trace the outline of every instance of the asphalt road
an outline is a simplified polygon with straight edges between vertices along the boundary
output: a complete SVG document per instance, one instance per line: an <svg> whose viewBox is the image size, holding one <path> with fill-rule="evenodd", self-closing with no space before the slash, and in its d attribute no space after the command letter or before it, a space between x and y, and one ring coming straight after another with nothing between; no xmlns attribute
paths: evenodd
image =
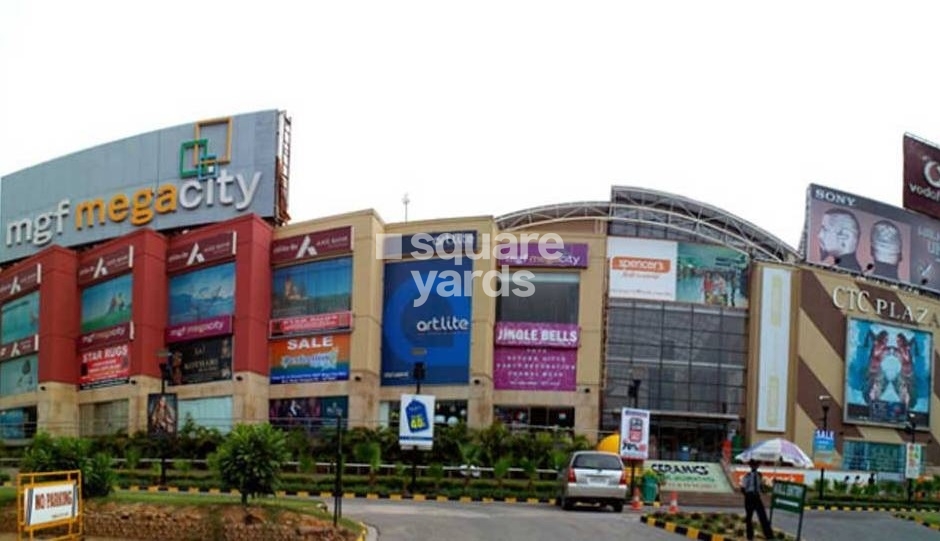
<svg viewBox="0 0 940 541"><path fill-rule="evenodd" d="M417 541L441 539L447 541L517 541L521 540L552 541L627 539L634 541L677 541L685 537L639 523L639 513L626 510L619 514L606 510L583 509L567 512L546 504L520 504L391 501L357 499L343 501L343 516L357 519L374 527L379 541ZM893 518L887 513L808 511L804 514L803 539L809 541L939 541L940 533L917 524ZM794 534L798 531L795 515L777 511L774 517L774 526ZM733 509L712 509L725 512L738 512Z"/></svg>

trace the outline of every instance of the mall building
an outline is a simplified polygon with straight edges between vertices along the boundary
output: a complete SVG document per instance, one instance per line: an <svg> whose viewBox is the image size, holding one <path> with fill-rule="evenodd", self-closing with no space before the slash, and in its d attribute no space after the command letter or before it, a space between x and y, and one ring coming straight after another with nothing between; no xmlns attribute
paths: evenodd
<svg viewBox="0 0 940 541"><path fill-rule="evenodd" d="M835 431L837 455L862 467L886 465L910 437L889 394L868 401L875 379L901 389L896 399L915 412L927 463L940 462L930 409L937 401L933 370L940 305L933 293L806 258L771 234L716 207L680 196L641 188L613 187L610 201L544 206L504 215L386 223L371 209L291 224L288 213L290 121L282 111L265 111L168 128L92 148L3 177L0 216L6 240L0 261L0 437L11 443L27 441L37 430L74 436L147 431L160 392L175 395L175 423L193 422L227 431L235 423L265 421L315 430L341 416L352 426L396 425L402 393L434 394L436 422L484 427L498 420L515 429L559 427L596 439L618 430L624 406L650 410L650 458L717 461L727 440L741 444L783 436L810 450L817 427ZM879 378L863 355L878 339L905 343L910 361L878 360ZM550 233L560 239L547 257L537 243ZM511 235L518 242L509 250L493 249ZM413 378L416 362L426 367L420 383Z"/></svg>

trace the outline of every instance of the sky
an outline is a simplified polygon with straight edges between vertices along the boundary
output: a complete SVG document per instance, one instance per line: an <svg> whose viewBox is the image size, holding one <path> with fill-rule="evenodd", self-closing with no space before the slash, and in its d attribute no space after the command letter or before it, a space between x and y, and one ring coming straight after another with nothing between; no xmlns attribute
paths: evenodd
<svg viewBox="0 0 940 541"><path fill-rule="evenodd" d="M409 193L409 220L508 213L554 203L609 200L611 185L644 187L678 194L716 206L749 221L796 248L803 229L807 184L816 183L901 206L903 133L940 142L940 70L935 66L940 4L928 2L857 3L841 2L571 2L543 1L411 2L296 2L186 1L137 2L2 0L0 10L0 176L73 152L144 132L215 117L275 108L292 117L290 212L294 222L371 207L388 223L404 220L403 194Z"/></svg>

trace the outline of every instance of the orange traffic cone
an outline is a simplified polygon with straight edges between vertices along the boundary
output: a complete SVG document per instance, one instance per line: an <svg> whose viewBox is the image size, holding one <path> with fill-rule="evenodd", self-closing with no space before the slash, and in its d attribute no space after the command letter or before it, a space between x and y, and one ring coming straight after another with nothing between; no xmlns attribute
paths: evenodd
<svg viewBox="0 0 940 541"><path fill-rule="evenodd" d="M679 513L679 509L677 499L677 495L674 490L671 494L670 502L668 512L671 514Z"/></svg>
<svg viewBox="0 0 940 541"><path fill-rule="evenodd" d="M633 499L632 498L631 508L634 510L642 510L643 506L640 497L640 491L638 487L634 488Z"/></svg>

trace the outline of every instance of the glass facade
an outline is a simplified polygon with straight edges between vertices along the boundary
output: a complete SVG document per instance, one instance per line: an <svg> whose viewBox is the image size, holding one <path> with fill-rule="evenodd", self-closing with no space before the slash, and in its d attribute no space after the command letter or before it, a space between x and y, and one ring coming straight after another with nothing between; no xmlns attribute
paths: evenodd
<svg viewBox="0 0 940 541"><path fill-rule="evenodd" d="M129 414L128 399L85 404L80 405L79 411L80 419L80 436L84 437L113 435L118 434L128 434L128 420Z"/></svg>

